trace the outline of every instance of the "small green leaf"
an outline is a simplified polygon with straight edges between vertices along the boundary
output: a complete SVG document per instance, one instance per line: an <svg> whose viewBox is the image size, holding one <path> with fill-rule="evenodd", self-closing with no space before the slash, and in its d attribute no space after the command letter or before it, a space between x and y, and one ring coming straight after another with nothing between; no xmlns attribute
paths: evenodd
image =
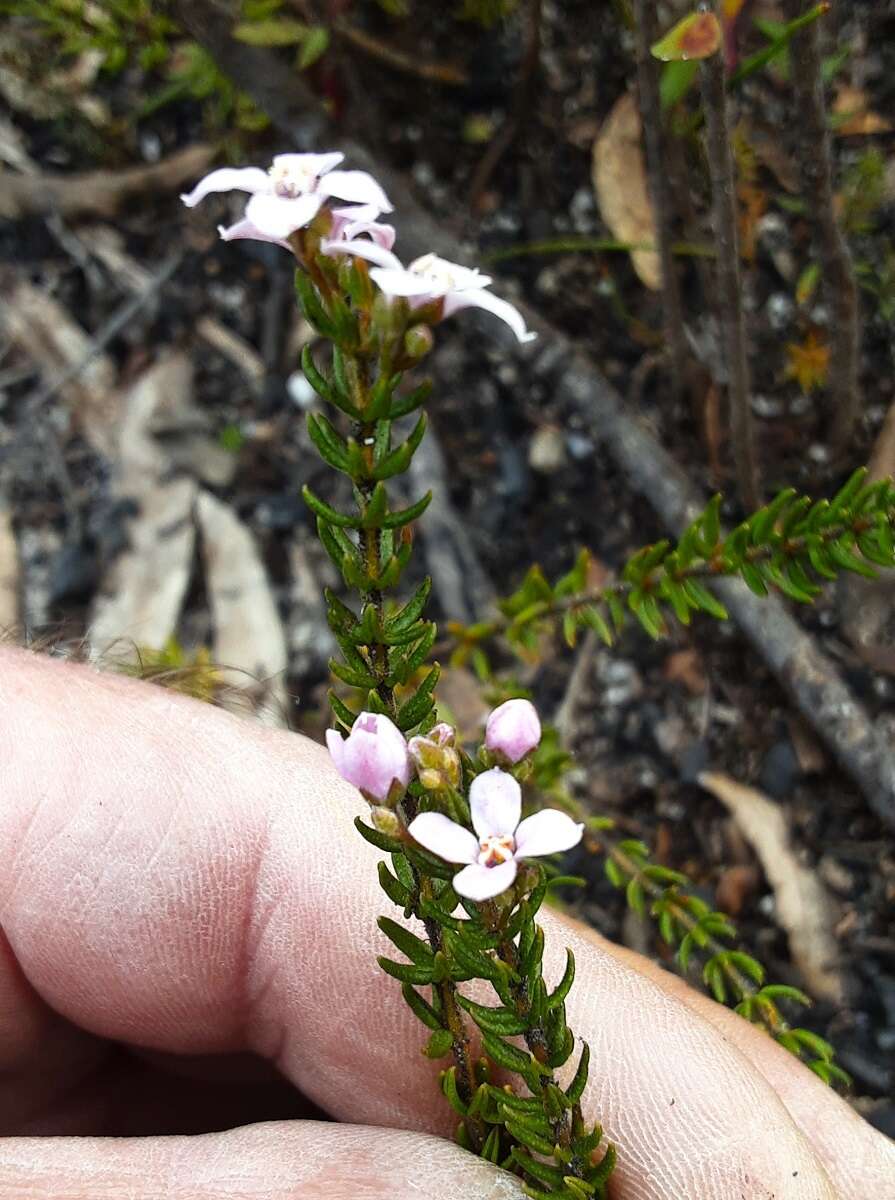
<svg viewBox="0 0 895 1200"><path fill-rule="evenodd" d="M436 1060L445 1057L451 1052L453 1044L453 1035L449 1029L440 1028L432 1032L423 1051L426 1057Z"/></svg>
<svg viewBox="0 0 895 1200"><path fill-rule="evenodd" d="M677 105L691 89L695 81L698 71L698 61L685 59L668 61L662 69L660 79L660 105L663 113Z"/></svg>
<svg viewBox="0 0 895 1200"><path fill-rule="evenodd" d="M400 982L416 985L431 985L433 981L433 973L432 968L409 963L400 963L390 960L383 956L378 956L377 961L382 969L388 974Z"/></svg>
<svg viewBox="0 0 895 1200"><path fill-rule="evenodd" d="M573 1105L579 1103L588 1079L590 1053L588 1045L585 1041L582 1045L581 1054L576 1072L571 1083L565 1090L566 1097Z"/></svg>
<svg viewBox="0 0 895 1200"><path fill-rule="evenodd" d="M434 959L434 953L427 943L415 935L409 930L387 917L381 916L377 922L379 927L393 943L403 953L414 963L421 966L431 967Z"/></svg>
<svg viewBox="0 0 895 1200"><path fill-rule="evenodd" d="M516 1014L503 1007L495 1008L479 1005L458 994L457 1001L464 1010L468 1012L472 1019L481 1030L503 1037L523 1034L528 1028L527 1022Z"/></svg>
<svg viewBox="0 0 895 1200"><path fill-rule="evenodd" d="M319 60L329 47L330 37L328 29L323 26L314 26L309 28L302 42L297 62L298 70L305 70Z"/></svg>
<svg viewBox="0 0 895 1200"><path fill-rule="evenodd" d="M309 32L309 27L302 22L286 18L272 18L270 19L237 24L232 31L232 38L249 45L267 47L293 45L304 41Z"/></svg>

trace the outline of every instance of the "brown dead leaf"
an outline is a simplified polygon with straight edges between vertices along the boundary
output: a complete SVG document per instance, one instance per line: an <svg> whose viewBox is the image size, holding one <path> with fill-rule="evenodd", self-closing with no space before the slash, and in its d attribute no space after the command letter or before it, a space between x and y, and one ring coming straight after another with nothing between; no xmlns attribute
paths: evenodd
<svg viewBox="0 0 895 1200"><path fill-rule="evenodd" d="M665 662L663 674L668 681L681 684L694 696L699 696L704 694L708 686L702 659L698 652L693 648L676 651L669 655Z"/></svg>
<svg viewBox="0 0 895 1200"><path fill-rule="evenodd" d="M9 510L0 502L0 632L13 628L19 621L19 570L17 546Z"/></svg>
<svg viewBox="0 0 895 1200"><path fill-rule="evenodd" d="M788 733L802 773L807 775L818 774L828 766L828 757L822 745L804 719L791 711L786 717Z"/></svg>
<svg viewBox="0 0 895 1200"><path fill-rule="evenodd" d="M89 214L110 217L132 196L144 193L175 191L203 174L217 151L210 145L196 144L168 156L157 163L136 166L117 171L107 170L68 175L34 174L21 174L0 170L0 218L12 220L55 213L67 217Z"/></svg>
<svg viewBox="0 0 895 1200"><path fill-rule="evenodd" d="M117 495L135 499L139 510L128 529L129 548L114 561L106 575L93 610L89 637L93 653L101 655L112 649L117 658L137 658L138 646L161 651L175 632L193 568L195 531L192 514L198 488L192 478L171 479L168 455L150 430L159 411L179 411L193 404L193 374L190 360L182 352L164 355L119 397L120 417L109 431L109 456L113 465L113 487Z"/></svg>
<svg viewBox="0 0 895 1200"><path fill-rule="evenodd" d="M196 514L205 566L205 580L214 626L213 656L221 676L239 690L239 711L245 712L246 689L254 695L253 714L267 725L284 727L287 723L287 696L284 678L288 663L285 633L258 545L253 533L228 506L207 492L199 492Z"/></svg>
<svg viewBox="0 0 895 1200"><path fill-rule="evenodd" d="M733 917L739 916L746 901L756 892L760 879L759 871L754 864L737 864L724 869L719 878L716 888L716 902L719 908Z"/></svg>
<svg viewBox="0 0 895 1200"><path fill-rule="evenodd" d="M777 922L787 934L793 959L803 976L807 989L816 996L838 1004L844 1002L846 992L833 931L839 913L816 873L803 866L794 853L783 810L762 793L721 773L706 772L699 776L699 783L725 806L754 850L775 896Z"/></svg>
<svg viewBox="0 0 895 1200"><path fill-rule="evenodd" d="M838 88L832 108L835 120L835 131L841 135L867 135L890 132L893 127L890 121L870 109L867 95L860 89L845 83Z"/></svg>
<svg viewBox="0 0 895 1200"><path fill-rule="evenodd" d="M604 220L615 238L627 244L655 246L656 242L655 220L648 191L641 137L642 127L639 110L634 95L625 92L617 101L606 120L593 146L592 163L592 179L599 208ZM631 251L632 264L642 282L652 290L659 290L661 285L660 256L653 250L636 249Z"/></svg>

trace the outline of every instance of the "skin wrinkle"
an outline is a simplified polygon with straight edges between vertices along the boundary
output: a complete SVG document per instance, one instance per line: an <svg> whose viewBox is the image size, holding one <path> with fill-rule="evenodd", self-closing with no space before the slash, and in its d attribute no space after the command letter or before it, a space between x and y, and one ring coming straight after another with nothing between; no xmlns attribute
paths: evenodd
<svg viewBox="0 0 895 1200"><path fill-rule="evenodd" d="M348 1126L325 1126L299 1121L256 1125L223 1134L159 1139L147 1146L147 1139L90 1140L77 1157L70 1143L50 1138L42 1144L18 1138L7 1142L0 1164L0 1192L6 1200L30 1200L51 1195L53 1200L209 1200L318 1200L325 1195L328 1200L468 1200L524 1200L518 1182L443 1140L407 1132ZM33 1185L24 1190L16 1184L24 1172L33 1177ZM89 1177L83 1169L84 1148L93 1167ZM365 1177L358 1177L356 1163L365 1163Z"/></svg>
<svg viewBox="0 0 895 1200"><path fill-rule="evenodd" d="M243 983L233 976L241 932L233 923L254 901L240 875L257 842L260 814L270 814L270 840L254 891L280 897L255 951L256 970L278 968L254 1021L278 1019L289 1032L282 1065L308 1093L342 1118L441 1129L452 1123L433 1083L437 1067L418 1053L425 1034L372 957L386 943L375 927L376 913L389 910L375 880L375 854L350 827L360 799L335 778L324 752L298 738L257 728L181 699L171 738L159 735L157 691L120 680L96 682L91 700L73 704L66 685L78 669L29 660L12 662L0 653L0 678L29 677L32 687L0 694L0 756L12 766L9 802L0 807L0 845L9 845L36 789L52 789L54 777L67 772L58 729L69 726L80 754L98 738L104 745L103 761L118 758L117 772L81 780L98 802L90 807L94 844L127 803L139 828L134 845L153 846L153 822L163 824L165 799L187 795L182 843L172 844L150 878L129 879L130 908L110 898L108 930L71 930L61 912L50 945L41 924L41 906L58 907L58 881L80 867L90 848L57 841L51 862L34 845L34 860L24 865L29 890L10 903L0 855L0 920L21 963L41 994L82 1025L112 1037L124 1018L143 1044L194 1051L228 1035L228 1010ZM713 1120L713 1141L744 1138L752 1158L741 1167L779 1192L777 1200L824 1200L835 1195L772 1091L725 1035L590 934L547 912L548 978L559 978L567 942L577 951L578 977L570 1002L570 1024L590 1039L594 1053L588 1103L618 1141L623 1164L614 1195L623 1200L741 1200L735 1164L718 1164L694 1121ZM171 875L206 891L202 921L211 921L211 933L172 900ZM852 1172L860 1172L864 1145L883 1142L862 1124L838 1150ZM772 1151L807 1159L798 1179L781 1179ZM845 1200L890 1200L860 1183L841 1193ZM221 768L222 744L239 740L238 770ZM208 945L220 946L223 960L194 969ZM788 1087L797 1092L808 1075L791 1063ZM115 959L133 961L128 976L115 975ZM169 943L167 957L157 955L159 938ZM832 1112L841 1103L827 1093Z"/></svg>

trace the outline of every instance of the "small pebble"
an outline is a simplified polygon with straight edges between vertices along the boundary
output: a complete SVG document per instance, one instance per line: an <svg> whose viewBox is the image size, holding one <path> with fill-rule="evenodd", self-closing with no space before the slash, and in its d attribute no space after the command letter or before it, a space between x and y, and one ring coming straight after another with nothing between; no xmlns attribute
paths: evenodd
<svg viewBox="0 0 895 1200"><path fill-rule="evenodd" d="M550 424L536 430L529 442L528 461L533 470L546 475L553 475L562 468L566 461L565 439L561 430Z"/></svg>

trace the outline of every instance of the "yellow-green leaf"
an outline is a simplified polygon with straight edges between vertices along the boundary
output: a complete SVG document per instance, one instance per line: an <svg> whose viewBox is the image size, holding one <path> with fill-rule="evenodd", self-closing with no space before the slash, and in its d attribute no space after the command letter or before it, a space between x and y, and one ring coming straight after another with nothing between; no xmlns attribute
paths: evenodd
<svg viewBox="0 0 895 1200"><path fill-rule="evenodd" d="M714 12L696 12L685 17L662 38L652 46L651 53L657 58L663 61L684 61L707 58L718 51L722 36L720 24Z"/></svg>
<svg viewBox="0 0 895 1200"><path fill-rule="evenodd" d="M276 18L237 24L233 30L232 35L235 39L249 45L269 47L291 45L305 42L310 30L306 24L289 18Z"/></svg>

